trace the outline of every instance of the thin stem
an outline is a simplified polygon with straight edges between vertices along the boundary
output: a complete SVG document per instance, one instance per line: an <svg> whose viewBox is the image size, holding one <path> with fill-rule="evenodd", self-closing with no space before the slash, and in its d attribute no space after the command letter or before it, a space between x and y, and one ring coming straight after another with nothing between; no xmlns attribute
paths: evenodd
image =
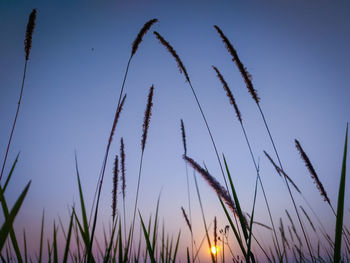
<svg viewBox="0 0 350 263"><path fill-rule="evenodd" d="M107 143L107 149L104 158L101 170L96 187L96 188L92 205L91 210L89 221L89 225L90 225L92 214L93 209L95 205L96 198L99 186L99 183L104 173L104 169L106 165L109 151L110 146L110 142ZM116 109L118 110L120 106L121 100L123 93L124 88L128 72L130 63L133 56L134 55L131 55L128 61L126 69L123 80L122 87L120 92Z"/></svg>
<svg viewBox="0 0 350 263"><path fill-rule="evenodd" d="M215 142L213 138L212 134L205 116L203 111L196 94L193 87L192 86L191 82L189 82L190 87L194 96L200 111L203 118L209 134L215 151L220 167L222 174L226 187L226 188L229 193L229 190L226 179L224 173L224 172L219 155L217 149Z"/></svg>
<svg viewBox="0 0 350 263"><path fill-rule="evenodd" d="M134 206L133 219L131 227L131 238L130 251L130 255L131 257L133 241L134 228L136 213L137 206L138 200L139 190L141 175L142 165L144 152L142 149L141 155L139 169L138 179L136 195L135 204ZM131 258L130 256L129 258Z"/></svg>
<svg viewBox="0 0 350 263"><path fill-rule="evenodd" d="M314 257L311 250L310 245L307 238L306 233L303 226L297 207L293 196L291 191L287 180L285 176L284 175L285 182L295 210L305 239L306 241L307 247L311 257L313 263L314 261L315 263ZM257 103L259 110L263 119L264 124L266 128L271 142L275 153L278 160L280 166L283 171L283 167L277 150L275 144L268 126L264 115L259 103Z"/></svg>
<svg viewBox="0 0 350 263"><path fill-rule="evenodd" d="M257 177L259 180L260 184L263 194L267 208L269 216L272 226L274 234L275 239L277 244L279 255L279 256L282 255L281 252L277 236L275 229L274 223L272 217L270 207L267 198L262 181L259 173L259 169L255 160L254 154L253 154L249 140L244 127L243 122L240 122L242 130L244 134L245 139L247 143L250 153L251 156L257 173ZM255 205L255 200L254 202ZM254 198L255 199L255 195ZM251 229L250 231L252 231Z"/></svg>
<svg viewBox="0 0 350 263"><path fill-rule="evenodd" d="M189 180L188 171L188 167L187 163L185 164L186 168L186 177L187 187L188 201L189 213L191 228L192 226L192 221L191 208L190 193ZM193 245L193 229L191 229L191 250L192 262L194 262Z"/></svg>
<svg viewBox="0 0 350 263"><path fill-rule="evenodd" d="M0 177L0 182L3 175L4 170L6 162L8 155L9 149L11 144L12 138L17 120L18 115L22 98L24 86L26 74L27 64L28 60L25 61L25 62L23 75L21 89L19 98L16 112L14 121L12 127L6 151L4 159L2 166Z"/></svg>

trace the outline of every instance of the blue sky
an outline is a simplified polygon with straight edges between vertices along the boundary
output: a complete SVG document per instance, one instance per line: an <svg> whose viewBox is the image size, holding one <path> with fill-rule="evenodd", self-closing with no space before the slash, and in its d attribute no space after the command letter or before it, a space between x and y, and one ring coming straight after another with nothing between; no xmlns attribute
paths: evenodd
<svg viewBox="0 0 350 263"><path fill-rule="evenodd" d="M213 26L219 25L235 47L242 61L253 77L253 83L261 99L261 105L267 117L285 168L332 233L335 220L328 206L324 203L294 146L294 138L298 139L309 156L334 206L336 202L346 123L350 121L350 73L350 32L349 3L345 1L150 1L6 1L0 1L0 31L3 37L0 43L0 158L3 159L19 93L24 61L23 43L28 15L33 8L37 8L37 20L21 109L6 170L20 150L20 158L10 189L8 199L13 201L28 180L32 180L32 186L16 223L19 229L25 228L38 241L41 213L44 208L47 216L47 231L51 231L53 222L60 216L64 221L68 220L67 208L78 201L78 195L74 164L74 152L76 150L87 203L91 204L105 149L125 69L131 50L131 44L143 24L153 17L160 20L145 37L133 59L126 84L127 99L117 129L111 150L111 156L119 152L119 138L123 135L126 146L127 170L127 205L130 217L135 193L140 152L143 116L149 87L154 84L154 106L145 153L139 205L141 212L147 216L155 211L157 197L161 191L160 212L169 232L175 234L181 227L183 241L189 238L179 207L187 207L185 164L182 158L180 119L185 121L189 155L200 163L205 162L210 172L222 183L219 167L199 111L184 76L180 74L172 57L157 41L151 31L156 30L172 44L184 63L207 117L220 153L226 155L244 210L250 211L253 197L255 173L239 124L211 65L217 66L227 81L237 101L255 154L259 159L262 177L276 222L285 215L284 209L293 210L285 186L264 156L263 149L272 154L272 149L257 108L247 91L240 75ZM202 179L198 178L208 220L217 215L221 227L227 224L213 192ZM101 202L99 222L107 224L111 219L112 157L108 164ZM204 234L193 182L191 186L195 232ZM268 225L265 206L259 188L257 208L257 220ZM349 194L347 190L345 219L349 220ZM298 203L304 205L302 198L296 197ZM263 238L265 232L257 227Z"/></svg>

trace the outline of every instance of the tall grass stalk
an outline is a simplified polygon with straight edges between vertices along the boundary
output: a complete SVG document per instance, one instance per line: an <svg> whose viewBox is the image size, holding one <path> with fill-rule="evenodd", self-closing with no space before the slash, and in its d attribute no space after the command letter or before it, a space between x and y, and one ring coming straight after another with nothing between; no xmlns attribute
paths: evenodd
<svg viewBox="0 0 350 263"><path fill-rule="evenodd" d="M12 140L13 135L17 120L18 115L20 108L23 93L26 75L27 67L28 59L29 61L30 52L32 44L32 38L35 26L36 16L36 9L33 9L29 17L26 30L26 37L24 42L25 44L24 51L25 49L25 61L21 87L20 94L17 106L17 108L10 135L5 154L4 160L2 166L0 176L0 181L1 181L6 163L10 147Z"/></svg>
<svg viewBox="0 0 350 263"><path fill-rule="evenodd" d="M139 47L139 46L143 39L144 35L148 32L152 25L158 21L157 19L152 19L147 22L144 25L139 32L137 36L132 44L132 48L131 52L126 68L120 92L116 109L116 113L114 119L115 121L117 113L123 101L123 94L126 81L131 61ZM108 158L109 151L113 136L114 131L113 130L114 123L113 121L112 130L113 132L110 133L102 166L101 170L96 187L96 188L93 201L89 220L89 225L91 220L93 208L94 208L96 199L99 190L99 185L101 181L101 178L103 178L106 165ZM98 204L95 205L98 206Z"/></svg>
<svg viewBox="0 0 350 263"><path fill-rule="evenodd" d="M186 175L187 193L188 200L189 218L189 222L191 226L192 224L192 219L191 206L190 187L189 182L188 167L187 163L185 163ZM183 144L184 150L184 154L187 155L187 149L186 136L184 124L183 120L181 119L180 123L181 129L181 133ZM190 232L191 236L191 254L192 262L194 262L193 242L193 233L192 228ZM184 210L183 211L184 213Z"/></svg>
<svg viewBox="0 0 350 263"><path fill-rule="evenodd" d="M92 256L92 252L91 252L94 239L94 235L97 221L99 202L102 188L105 171L106 166L107 162L105 161L103 165L102 173L100 178L98 191L96 204L92 229L91 234L90 242L87 255L88 255L88 263L89 263ZM126 95L124 95L124 96L118 108L117 108L112 127L106 151L106 156L108 156L109 149L111 144L114 133L121 113L126 97Z"/></svg>
<svg viewBox="0 0 350 263"><path fill-rule="evenodd" d="M248 90L256 104L259 110L260 114L262 118L270 140L277 158L280 166L282 170L284 170L273 138L268 125L264 114L260 105L260 99L257 94L255 89L253 87L251 80L251 75L249 74L239 58L236 51L233 46L218 26L214 26L217 31L225 44L227 49L231 55L233 62L235 62L246 84ZM284 177L287 188L294 208L296 212L299 223L303 233L312 262L315 262L315 260L309 243L306 234L303 224L300 217L299 212L297 207L287 179Z"/></svg>
<svg viewBox="0 0 350 263"><path fill-rule="evenodd" d="M251 221L253 222L253 214L256 202L257 188L257 181L259 180L262 191L267 208L270 220L274 234L277 244L279 256L281 256L281 253L279 243L276 232L274 224L272 217L270 208L261 178L259 173L259 169L254 156L243 122L238 106L234 97L227 83L218 69L214 66L212 66L215 71L217 74L217 76L221 82L228 98L229 98L230 104L233 106L236 113L237 118L239 122L245 138L251 157L257 174L256 182L255 184L254 199L252 211L252 217ZM252 234L252 225L251 223L250 231Z"/></svg>
<svg viewBox="0 0 350 263"><path fill-rule="evenodd" d="M135 221L137 205L138 201L139 190L141 179L142 164L143 160L144 153L147 137L152 111L153 101L153 94L154 88L153 84L150 88L148 96L143 125L143 130L141 142L141 153L139 169L138 176L137 188L136 193L133 217L131 228L131 238L130 253L132 253L133 238Z"/></svg>
<svg viewBox="0 0 350 263"><path fill-rule="evenodd" d="M229 191L228 185L225 176L223 168L217 149L214 139L207 120L203 110L199 101L196 93L193 87L186 69L183 64L180 58L172 46L157 32L153 32L162 45L166 48L176 61L179 68L180 72L184 74L187 81L190 87L198 107L201 113L202 117L204 121L210 137L213 146L216 154L217 158L225 184L227 191Z"/></svg>

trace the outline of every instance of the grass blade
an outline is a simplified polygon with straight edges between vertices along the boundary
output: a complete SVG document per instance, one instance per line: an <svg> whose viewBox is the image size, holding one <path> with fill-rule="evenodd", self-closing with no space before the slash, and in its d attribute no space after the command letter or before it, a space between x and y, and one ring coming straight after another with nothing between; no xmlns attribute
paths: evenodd
<svg viewBox="0 0 350 263"><path fill-rule="evenodd" d="M176 261L176 259L178 248L180 237L181 231L179 231L177 240L174 252L173 259L173 263L177 262Z"/></svg>
<svg viewBox="0 0 350 263"><path fill-rule="evenodd" d="M12 225L16 216L19 211L27 193L31 183L31 180L24 189L21 194L18 198L10 212L8 217L0 229L0 251L1 251L4 245L7 238L7 236L12 229L13 231L13 227ZM3 193L2 187L0 185L0 199L1 203L5 203L6 202Z"/></svg>
<svg viewBox="0 0 350 263"><path fill-rule="evenodd" d="M346 168L347 151L348 133L348 125L347 125L345 141L343 158L341 176L339 189L338 196L337 210L336 227L335 236L334 257L334 261L335 263L340 262L341 258L341 244L342 236L343 220L344 204L345 190Z"/></svg>
<svg viewBox="0 0 350 263"><path fill-rule="evenodd" d="M43 242L43 238L44 226L44 211L43 209L42 218L41 229L40 240L40 244L39 257L38 262L41 263L42 259Z"/></svg>
<svg viewBox="0 0 350 263"><path fill-rule="evenodd" d="M147 247L147 250L150 256L151 263L156 263L156 261L154 255L154 250L152 248L150 241L149 235L146 229L141 215L139 211L139 215L140 217L141 223L145 238Z"/></svg>
<svg viewBox="0 0 350 263"><path fill-rule="evenodd" d="M70 245L70 242L72 230L73 222L74 210L73 208L73 211L72 211L70 220L68 232L66 241L66 245L65 249L63 262L65 263L67 262Z"/></svg>
<svg viewBox="0 0 350 263"><path fill-rule="evenodd" d="M18 153L16 158L12 166L8 176L6 179L5 183L3 187L3 192L5 193L7 186L10 180L13 173L15 167L17 163L19 155L19 153Z"/></svg>

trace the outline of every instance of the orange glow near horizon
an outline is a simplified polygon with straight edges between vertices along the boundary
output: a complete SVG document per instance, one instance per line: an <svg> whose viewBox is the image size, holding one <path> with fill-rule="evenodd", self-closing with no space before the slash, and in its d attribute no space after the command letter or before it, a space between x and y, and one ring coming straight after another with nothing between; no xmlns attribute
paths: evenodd
<svg viewBox="0 0 350 263"><path fill-rule="evenodd" d="M218 253L219 249L220 248L216 246L212 246L210 251L211 251L212 254L215 255Z"/></svg>

